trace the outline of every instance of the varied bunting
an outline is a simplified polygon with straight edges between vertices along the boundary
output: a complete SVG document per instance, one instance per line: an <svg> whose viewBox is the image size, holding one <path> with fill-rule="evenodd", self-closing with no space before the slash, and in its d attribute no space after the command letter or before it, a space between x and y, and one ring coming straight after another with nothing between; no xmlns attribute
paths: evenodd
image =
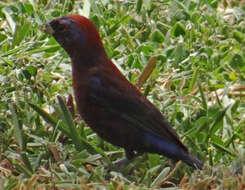
<svg viewBox="0 0 245 190"><path fill-rule="evenodd" d="M53 20L43 26L43 30L47 33L53 35L57 42L63 47L70 57L72 62L72 77L74 93L78 111L87 124L103 139L115 145L125 149L126 157L129 160L140 154L147 152L160 154L170 158L176 161L181 160L193 167L198 169L202 169L202 163L188 151L188 149L183 145L175 131L159 110L133 85L123 76L107 55L104 48L99 34L93 23L88 19L82 16L76 15L68 15Z"/></svg>

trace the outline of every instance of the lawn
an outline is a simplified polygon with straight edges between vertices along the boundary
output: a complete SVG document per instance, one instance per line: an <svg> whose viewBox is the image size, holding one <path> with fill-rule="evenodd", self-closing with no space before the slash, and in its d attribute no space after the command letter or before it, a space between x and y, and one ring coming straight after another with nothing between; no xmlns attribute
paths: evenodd
<svg viewBox="0 0 245 190"><path fill-rule="evenodd" d="M40 190L49 189L114 189L118 190L135 189L164 189L168 190L187 189L245 189L245 183L245 52L245 6L240 1L198 0L97 0L76 1L72 0L1 0L0 5L0 148L0 189L21 189L25 190L34 189ZM175 163L165 157L154 154L145 154L139 157L123 168L117 169L112 163L125 157L123 150L102 140L86 125L77 112L73 96L71 76L71 60L54 38L40 31L40 25L58 17L72 13L80 14L91 19L99 31L108 55L124 75L143 92L151 102L159 108L176 130L182 141L194 155L205 163L202 171L193 169L180 162Z"/></svg>

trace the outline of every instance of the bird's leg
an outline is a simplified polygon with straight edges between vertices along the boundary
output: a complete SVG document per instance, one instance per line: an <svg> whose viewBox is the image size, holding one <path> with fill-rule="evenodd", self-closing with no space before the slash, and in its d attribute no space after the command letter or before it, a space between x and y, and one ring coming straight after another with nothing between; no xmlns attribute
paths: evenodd
<svg viewBox="0 0 245 190"><path fill-rule="evenodd" d="M136 157L140 155L142 155L142 153L137 153L139 152L135 153L137 152L130 150L125 150L126 158L123 159L116 162L115 165L118 167L124 166L128 164Z"/></svg>
<svg viewBox="0 0 245 190"><path fill-rule="evenodd" d="M125 150L126 158L120 159L122 160L117 161L114 163L116 167L117 166L119 168L122 166L124 166L128 164L135 156L135 155L134 151L131 151Z"/></svg>
<svg viewBox="0 0 245 190"><path fill-rule="evenodd" d="M126 165L131 161L126 158L125 158L123 159L122 159L118 161L114 162L115 166L118 168L119 168Z"/></svg>
<svg viewBox="0 0 245 190"><path fill-rule="evenodd" d="M119 171L119 169L122 173L123 172L121 169L125 170L124 171L124 173L128 173L134 168L130 167L129 166L129 170L128 167L130 162L136 157L143 154L142 152L136 152L132 150L125 150L126 157L118 161L114 162L114 167L106 170L106 173L110 173L110 171ZM126 166L127 167L122 167L122 166Z"/></svg>

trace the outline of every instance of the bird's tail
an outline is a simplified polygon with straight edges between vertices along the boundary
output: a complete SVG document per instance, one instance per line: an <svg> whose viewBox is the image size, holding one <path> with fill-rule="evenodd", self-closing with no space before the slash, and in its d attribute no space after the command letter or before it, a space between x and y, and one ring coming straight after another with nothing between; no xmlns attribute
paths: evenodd
<svg viewBox="0 0 245 190"><path fill-rule="evenodd" d="M197 158L190 153L189 152L185 152L183 158L180 160L182 160L187 164L197 169L200 169L200 171L203 167L203 163Z"/></svg>

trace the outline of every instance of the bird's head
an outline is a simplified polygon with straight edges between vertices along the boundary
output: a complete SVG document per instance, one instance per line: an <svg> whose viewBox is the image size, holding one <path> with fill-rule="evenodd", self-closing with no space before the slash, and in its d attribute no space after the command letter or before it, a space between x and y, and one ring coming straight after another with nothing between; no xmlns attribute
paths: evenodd
<svg viewBox="0 0 245 190"><path fill-rule="evenodd" d="M86 55L90 51L92 51L96 53L96 51L104 51L104 49L98 32L96 28L92 22L88 19L85 17L78 15L67 15L69 16L65 16L52 20L52 21L41 26L41 30L53 36L56 40L67 52L71 57L76 56L78 56L74 54L82 54Z"/></svg>

